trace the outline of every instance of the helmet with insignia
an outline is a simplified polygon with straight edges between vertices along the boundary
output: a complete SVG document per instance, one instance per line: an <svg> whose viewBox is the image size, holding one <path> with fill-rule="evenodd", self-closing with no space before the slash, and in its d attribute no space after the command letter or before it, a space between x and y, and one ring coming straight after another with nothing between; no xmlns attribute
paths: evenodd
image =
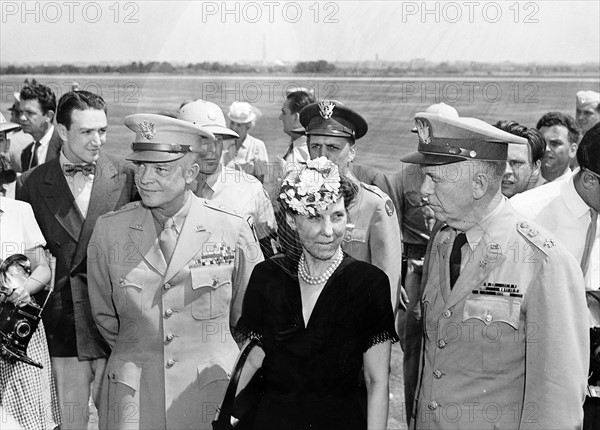
<svg viewBox="0 0 600 430"><path fill-rule="evenodd" d="M124 123L128 128L136 133L135 140L132 144L132 152L126 159L132 161L159 162L165 162L177 160L183 157L188 153L195 152L203 139L215 140L214 134L202 127L180 120L161 115L151 114L134 114L125 118Z"/></svg>
<svg viewBox="0 0 600 430"><path fill-rule="evenodd" d="M359 139L367 133L368 127L367 123L363 117L353 110L345 106L341 102L334 100L324 100L317 103L313 103L303 108L300 113L300 121L304 129L298 132L304 132L307 136L314 135L343 137Z"/></svg>
<svg viewBox="0 0 600 430"><path fill-rule="evenodd" d="M20 125L13 122L7 121L2 113L0 113L0 132L7 132L16 129L20 127Z"/></svg>
<svg viewBox="0 0 600 430"><path fill-rule="evenodd" d="M446 164L468 160L497 161L507 161L508 144L527 144L527 140L521 137L500 130L485 122L475 118L459 117L451 117L422 112L415 115L415 120L419 142L418 151L401 158L402 162L415 164L436 165Z"/></svg>
<svg viewBox="0 0 600 430"><path fill-rule="evenodd" d="M214 134L218 134L228 136L232 138L237 138L240 136L236 132L228 128L227 127L225 117L221 109L215 103L199 99L183 105L180 109L177 115L178 119L186 121L201 126Z"/></svg>

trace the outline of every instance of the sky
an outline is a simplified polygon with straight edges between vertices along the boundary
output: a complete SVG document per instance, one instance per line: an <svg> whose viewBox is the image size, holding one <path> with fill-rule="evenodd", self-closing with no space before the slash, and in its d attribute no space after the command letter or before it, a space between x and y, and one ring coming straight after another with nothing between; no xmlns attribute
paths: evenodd
<svg viewBox="0 0 600 430"><path fill-rule="evenodd" d="M600 1L464 1L450 2L394 1L366 2L344 1L303 2L285 1L232 2L212 1L193 2L129 1L59 1L41 2L1 1L0 48L0 65L31 63L127 63L133 61L168 61L173 63L218 62L284 62L324 60L335 62L350 61L407 61L420 58L435 62L450 61L571 63L600 62Z"/></svg>

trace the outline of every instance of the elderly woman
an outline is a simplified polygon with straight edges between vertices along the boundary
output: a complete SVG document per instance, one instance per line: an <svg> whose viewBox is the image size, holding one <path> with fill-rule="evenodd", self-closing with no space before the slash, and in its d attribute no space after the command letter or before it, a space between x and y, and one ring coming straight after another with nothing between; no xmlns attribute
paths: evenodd
<svg viewBox="0 0 600 430"><path fill-rule="evenodd" d="M356 193L355 187L344 177L340 177L336 165L322 157L309 162L298 171L290 171L283 183L279 199L289 225L297 234L302 249L299 257L293 253L276 256L256 266L250 280L237 330L245 339L258 338L265 355L262 365L266 386L265 392L258 405L252 429L386 429L388 410L388 387L391 345L396 339L388 276L371 264L358 261L343 253L340 247L347 223L347 208ZM357 383L363 368L367 391Z"/></svg>
<svg viewBox="0 0 600 430"><path fill-rule="evenodd" d="M60 413L57 396L50 365L50 361L43 324L40 322L30 340L27 350L28 357L44 366L43 370L18 361L3 353L0 357L0 417L4 420L0 426L3 429L23 428L33 430L53 429L61 423ZM8 294L7 300L13 304L32 301L31 295L40 291L47 285L51 278L51 271L45 258L43 248L46 242L36 222L31 206L27 203L10 199L0 195L0 262L13 254L24 254L29 258L30 266L26 268L29 276L10 276L16 274L7 269L5 275L0 274L0 283ZM3 163L0 163L0 180L8 175Z"/></svg>

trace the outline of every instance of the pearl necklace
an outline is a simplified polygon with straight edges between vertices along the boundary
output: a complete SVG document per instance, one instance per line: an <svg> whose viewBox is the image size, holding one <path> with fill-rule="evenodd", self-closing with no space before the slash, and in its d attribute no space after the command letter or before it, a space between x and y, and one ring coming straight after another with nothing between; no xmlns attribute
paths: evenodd
<svg viewBox="0 0 600 430"><path fill-rule="evenodd" d="M322 275L316 277L309 275L304 253L303 252L301 256L298 265L298 272L300 276L303 281L310 285L318 285L326 282L332 275L341 263L343 259L343 253L340 246L337 251L332 264L325 271Z"/></svg>

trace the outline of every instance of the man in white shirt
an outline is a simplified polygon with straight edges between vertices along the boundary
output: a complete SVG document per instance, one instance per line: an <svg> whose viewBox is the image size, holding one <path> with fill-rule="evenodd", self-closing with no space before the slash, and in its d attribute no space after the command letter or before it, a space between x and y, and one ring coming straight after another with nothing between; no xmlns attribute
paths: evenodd
<svg viewBox="0 0 600 430"><path fill-rule="evenodd" d="M550 112L541 117L536 126L537 129L543 134L546 141L546 149L541 166L541 171L542 181L539 181L538 185L548 182L568 180L571 175L570 163L575 159L577 149L577 145L581 136L581 128L571 116L563 114L559 112Z"/></svg>
<svg viewBox="0 0 600 430"><path fill-rule="evenodd" d="M569 180L558 184L550 184L516 196L510 200L515 209L554 233L580 264L583 272L590 310L590 327L600 327L600 293L600 225L598 215L600 208L600 124L596 124L583 138L577 151L577 160L580 167ZM600 414L600 376L597 370L590 379L590 386L584 409L584 429L592 429Z"/></svg>
<svg viewBox="0 0 600 430"><path fill-rule="evenodd" d="M249 103L236 101L231 104L227 115L230 121L229 125L232 130L239 134L239 138L233 140L223 152L222 157L222 162L226 167L242 171L257 178L260 182L264 182L264 177L267 171L269 159L266 148L265 143L261 140L249 134L250 130L254 127L257 116L254 109Z"/></svg>
<svg viewBox="0 0 600 430"><path fill-rule="evenodd" d="M279 118L283 124L283 130L291 139L289 146L283 158L286 162L306 162L310 157L306 143L307 139L303 132L302 124L300 123L299 114L302 109L310 104L315 102L315 98L313 94L305 89L297 89L288 93L285 101L282 107Z"/></svg>
<svg viewBox="0 0 600 430"><path fill-rule="evenodd" d="M181 106L177 118L203 127L214 134L216 138L214 142L208 142L200 148L199 157L200 172L190 187L196 196L204 198L216 204L236 211L245 216L252 216L259 242L265 257L273 255L274 251L271 239L277 229L273 208L270 200L260 181L246 172L229 168L220 163L224 142L237 138L239 134L226 127L225 118L220 108L214 103L202 100L197 100Z"/></svg>
<svg viewBox="0 0 600 430"><path fill-rule="evenodd" d="M55 95L50 88L44 85L36 83L32 83L24 86L18 96L19 104L19 121L22 128L23 132L32 135L33 141L21 152L21 165L22 171L26 171L40 164L58 157L63 142L53 124L54 117L57 107Z"/></svg>

